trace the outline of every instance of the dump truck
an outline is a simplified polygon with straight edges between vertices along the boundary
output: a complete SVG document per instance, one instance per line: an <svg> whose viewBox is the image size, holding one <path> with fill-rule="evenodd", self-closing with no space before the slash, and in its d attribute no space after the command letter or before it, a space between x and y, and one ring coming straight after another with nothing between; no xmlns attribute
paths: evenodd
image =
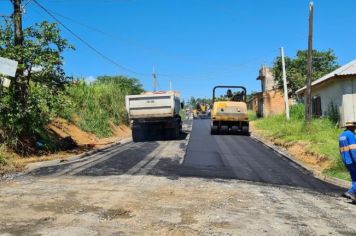
<svg viewBox="0 0 356 236"><path fill-rule="evenodd" d="M219 134L222 128L225 127L227 131L236 131L248 135L249 133L249 121L247 109L246 96L246 88L242 86L215 86L213 89L213 106L211 114L211 135ZM216 89L219 88L228 89L227 94L224 98L216 99ZM232 93L230 89L239 89L240 91L236 93Z"/></svg>
<svg viewBox="0 0 356 236"><path fill-rule="evenodd" d="M163 92L146 92L139 95L129 95L125 97L126 108L129 118L132 130L132 138L134 142L138 142L157 137L167 139L178 139L182 128L182 121L179 113L183 105L180 101L180 96L178 92L172 91L167 91Z"/></svg>

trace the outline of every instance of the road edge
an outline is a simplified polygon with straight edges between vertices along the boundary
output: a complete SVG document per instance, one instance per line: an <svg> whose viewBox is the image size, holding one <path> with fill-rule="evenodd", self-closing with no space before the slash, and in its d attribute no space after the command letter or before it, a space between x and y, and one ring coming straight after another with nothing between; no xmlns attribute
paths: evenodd
<svg viewBox="0 0 356 236"><path fill-rule="evenodd" d="M281 155L285 158L302 168L307 171L313 176L318 179L337 186L344 188L350 188L351 184L351 182L344 180L338 179L334 177L328 176L307 166L303 163L298 160L292 155L285 150L273 144L268 143L266 139L255 134L251 134L251 138L258 142L264 144L267 148L271 149Z"/></svg>
<svg viewBox="0 0 356 236"><path fill-rule="evenodd" d="M181 166L184 162L186 157L187 151L189 144L192 131L193 127L193 124L194 120L187 119L186 122L188 121L191 124L185 124L187 127L188 125L187 129L188 133L186 138L185 139L184 155L182 159L179 162L179 163Z"/></svg>
<svg viewBox="0 0 356 236"><path fill-rule="evenodd" d="M72 156L67 158L54 160L38 162L30 163L26 165L25 169L26 170L20 173L26 174L34 170L39 168L52 166L57 165L63 163L68 163L76 161L92 155L99 152L106 150L114 146L119 145L123 145L132 142L132 138L124 138L126 139L119 140L112 143L99 148L94 149L77 155Z"/></svg>

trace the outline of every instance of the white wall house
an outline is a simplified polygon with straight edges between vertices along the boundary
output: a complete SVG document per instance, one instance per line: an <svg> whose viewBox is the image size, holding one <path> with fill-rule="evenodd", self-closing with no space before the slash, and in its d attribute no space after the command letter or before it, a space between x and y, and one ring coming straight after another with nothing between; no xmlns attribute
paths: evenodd
<svg viewBox="0 0 356 236"><path fill-rule="evenodd" d="M346 122L356 122L356 60L354 60L349 63L322 77L318 79L312 83L312 97L313 115L318 117L322 116L326 116L330 115L332 107L337 110L340 116L340 125L342 125ZM296 92L299 97L303 97L306 89L306 87L303 87Z"/></svg>

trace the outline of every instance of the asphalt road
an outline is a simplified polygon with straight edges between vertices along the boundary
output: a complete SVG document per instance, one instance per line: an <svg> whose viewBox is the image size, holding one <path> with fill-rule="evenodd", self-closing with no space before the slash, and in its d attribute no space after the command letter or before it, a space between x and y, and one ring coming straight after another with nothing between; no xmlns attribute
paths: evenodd
<svg viewBox="0 0 356 236"><path fill-rule="evenodd" d="M37 176L103 176L128 174L133 175L146 175L165 176L171 179L186 177L197 177L211 179L235 179L265 184L306 188L320 192L335 192L339 193L345 190L336 186L326 183L315 178L307 171L290 161L284 158L248 136L238 135L210 135L210 120L194 120L193 128L187 128L185 134L182 134L180 140L174 141L154 141L138 143L131 143L113 147L88 157L73 162L37 169L29 174ZM189 141L188 139L189 129L191 131ZM164 151L171 156L163 155ZM180 155L176 152L187 152ZM190 123L185 126L189 127Z"/></svg>
<svg viewBox="0 0 356 236"><path fill-rule="evenodd" d="M322 192L338 192L343 191L341 188L319 180L313 177L309 172L248 136L223 134L221 135L210 135L210 120L195 120L186 155L183 165L185 169L194 169L194 175L204 177L214 177L229 178L264 183L306 188Z"/></svg>

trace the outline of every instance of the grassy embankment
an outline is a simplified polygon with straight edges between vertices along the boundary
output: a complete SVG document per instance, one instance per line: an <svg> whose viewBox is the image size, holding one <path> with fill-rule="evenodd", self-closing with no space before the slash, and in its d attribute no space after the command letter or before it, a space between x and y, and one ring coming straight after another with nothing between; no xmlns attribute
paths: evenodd
<svg viewBox="0 0 356 236"><path fill-rule="evenodd" d="M114 128L128 123L125 107L125 95L130 94L137 94L143 91L141 84L137 80L124 77L100 77L95 83L88 84L83 81L67 85L64 99L66 105L63 108L54 118L63 118L78 126L82 130L99 138L103 138L113 136L115 132ZM12 172L17 170L21 170L25 164L39 160L46 160L59 158L58 156L58 150L53 139L47 133L45 128L41 135L41 140L45 145L45 149L39 150L38 154L24 157L10 150L4 145L0 145L0 173ZM47 155L52 154L51 158ZM53 153L57 153L55 156Z"/></svg>
<svg viewBox="0 0 356 236"><path fill-rule="evenodd" d="M127 117L125 107L125 95L130 93L119 85L112 83L100 83L88 85L83 82L75 86L68 87L68 91L73 103L72 111L70 111L70 117L66 117L67 119L71 119L83 130L94 134L99 137L107 137L112 135L111 125L127 124Z"/></svg>
<svg viewBox="0 0 356 236"><path fill-rule="evenodd" d="M292 154L297 154L297 158L308 165L317 169L327 175L346 180L350 180L349 175L340 158L338 147L338 136L342 131L333 122L328 119L314 119L308 128L304 123L304 106L300 105L296 105L291 108L291 120L287 122L284 115L270 117L261 119L257 119L255 114L250 114L251 116L252 123L256 130L256 132L276 144L284 147L292 151Z"/></svg>

